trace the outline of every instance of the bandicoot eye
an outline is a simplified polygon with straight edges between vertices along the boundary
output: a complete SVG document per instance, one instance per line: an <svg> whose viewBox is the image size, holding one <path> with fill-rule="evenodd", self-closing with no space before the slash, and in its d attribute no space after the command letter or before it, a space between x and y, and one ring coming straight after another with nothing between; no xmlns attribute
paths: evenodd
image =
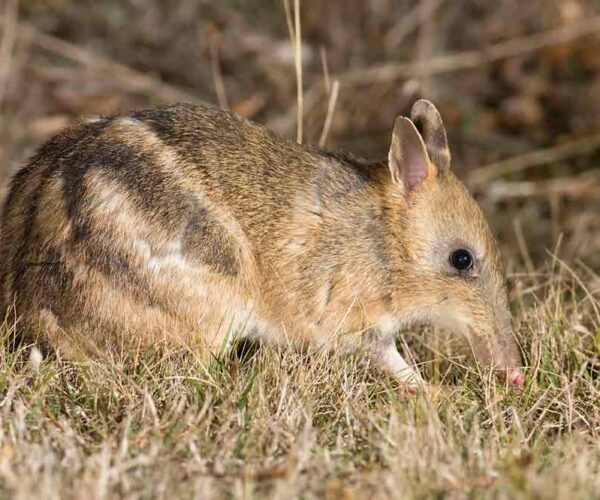
<svg viewBox="0 0 600 500"><path fill-rule="evenodd" d="M460 249L453 251L450 255L450 262L452 266L456 269L460 271L466 271L470 270L473 266L473 256L468 250L464 249Z"/></svg>

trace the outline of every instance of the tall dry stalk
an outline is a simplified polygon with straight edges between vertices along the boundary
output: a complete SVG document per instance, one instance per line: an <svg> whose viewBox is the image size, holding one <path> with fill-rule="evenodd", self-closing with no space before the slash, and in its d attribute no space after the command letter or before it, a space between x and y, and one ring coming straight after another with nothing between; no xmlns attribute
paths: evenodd
<svg viewBox="0 0 600 500"><path fill-rule="evenodd" d="M297 132L296 139L298 143L303 143L303 79L302 56L301 28L300 7L300 0L294 0L294 7L293 18L289 2L289 0L284 0L284 6L286 17L286 21L294 55L297 93Z"/></svg>

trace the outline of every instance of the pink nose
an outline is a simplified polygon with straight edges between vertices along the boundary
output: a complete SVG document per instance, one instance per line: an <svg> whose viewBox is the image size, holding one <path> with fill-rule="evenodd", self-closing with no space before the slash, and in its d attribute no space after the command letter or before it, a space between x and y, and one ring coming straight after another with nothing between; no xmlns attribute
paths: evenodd
<svg viewBox="0 0 600 500"><path fill-rule="evenodd" d="M516 387L520 387L524 385L525 379L523 373L519 371L511 377L509 384L510 385Z"/></svg>

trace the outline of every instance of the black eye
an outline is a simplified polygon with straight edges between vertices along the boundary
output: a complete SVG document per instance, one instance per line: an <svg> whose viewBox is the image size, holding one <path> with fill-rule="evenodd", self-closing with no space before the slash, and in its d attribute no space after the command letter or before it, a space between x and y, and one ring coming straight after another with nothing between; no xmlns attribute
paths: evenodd
<svg viewBox="0 0 600 500"><path fill-rule="evenodd" d="M450 254L450 262L452 266L456 269L460 271L465 271L470 270L473 266L473 256L468 250L464 249L457 249Z"/></svg>

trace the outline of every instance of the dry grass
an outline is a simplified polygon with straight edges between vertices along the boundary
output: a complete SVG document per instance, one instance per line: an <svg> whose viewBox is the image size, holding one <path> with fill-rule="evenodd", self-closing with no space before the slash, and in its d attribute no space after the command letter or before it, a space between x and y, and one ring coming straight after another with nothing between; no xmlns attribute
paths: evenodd
<svg viewBox="0 0 600 500"><path fill-rule="evenodd" d="M45 360L37 369L4 350L0 363L1 412L0 439L0 493L18 498L112 497L297 497L360 498L368 494L380 497L473 496L509 498L593 498L600 490L600 449L598 445L600 384L598 304L587 294L587 286L557 261L554 268L516 279L520 291L514 305L524 352L529 362L528 381L524 391L506 390L477 369L456 343L428 330L407 336L427 378L437 383L440 391L428 396L408 396L359 358L341 358L323 351L262 347L250 358L215 359L208 367L185 347L145 349L116 358L78 363Z"/></svg>
<svg viewBox="0 0 600 500"><path fill-rule="evenodd" d="M211 497L336 498L390 497L600 498L600 200L598 196L598 134L600 130L598 6L592 1L506 0L499 5L480 1L308 0L289 2L290 43L282 2L275 0L208 2L185 0L166 10L159 1L110 0L100 3L81 0L0 1L0 183L44 139L75 116L177 100L214 101L285 133L375 156L385 155L393 119L425 91L439 105L448 126L457 171L475 190L499 237L509 273L517 330L527 364L528 383L523 391L506 390L477 369L460 340L429 329L407 333L401 346L415 356L425 377L440 388L434 395L409 396L356 356L348 359L312 349L265 346L251 359L215 359L208 366L187 346L154 346L114 358L78 363L49 359L34 367L19 354L0 347L0 498ZM303 19L293 16L297 3ZM299 115L304 127L295 131Z"/></svg>

